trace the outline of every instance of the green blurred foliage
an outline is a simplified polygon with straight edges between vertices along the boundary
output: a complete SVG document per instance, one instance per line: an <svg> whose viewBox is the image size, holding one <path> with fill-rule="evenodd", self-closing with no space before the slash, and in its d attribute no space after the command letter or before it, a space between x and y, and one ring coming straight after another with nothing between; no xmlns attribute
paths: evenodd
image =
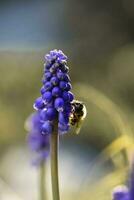
<svg viewBox="0 0 134 200"><path fill-rule="evenodd" d="M18 142L25 142L26 131L24 129L24 122L27 117L33 110L32 106L34 101L39 95L39 91L42 84L41 82L43 69L44 55L48 50L41 51L7 52L1 52L0 55L0 100L0 113L1 117L0 130L1 134L0 139L1 147ZM119 49L113 54L106 59L104 65L98 65L91 67L88 63L84 66L76 65L71 61L69 61L70 75L74 86L81 83L88 87L88 85L93 87L116 104L127 114L126 118L130 119L130 125L133 118L133 94L130 92L134 85L133 73L134 69L133 65L134 61L133 57L134 53L133 46L128 46L121 49ZM82 129L82 134L79 135L79 139L87 140L89 144L98 149L101 149L111 142L118 135L107 115L94 105L93 101L85 100L83 96L80 95L77 87L73 89L76 97L84 100L88 110L88 114ZM98 139L101 143L97 144ZM67 51L69 55L71 53Z"/></svg>

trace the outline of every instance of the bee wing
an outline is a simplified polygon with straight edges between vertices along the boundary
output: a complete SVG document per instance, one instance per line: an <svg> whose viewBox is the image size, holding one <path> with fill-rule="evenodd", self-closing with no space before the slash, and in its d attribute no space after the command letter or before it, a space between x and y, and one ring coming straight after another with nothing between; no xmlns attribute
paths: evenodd
<svg viewBox="0 0 134 200"><path fill-rule="evenodd" d="M82 118L76 125L76 134L79 134L80 131L82 126L83 120Z"/></svg>
<svg viewBox="0 0 134 200"><path fill-rule="evenodd" d="M77 127L76 130L76 134L79 134L81 129L81 127Z"/></svg>
<svg viewBox="0 0 134 200"><path fill-rule="evenodd" d="M87 110L84 104L83 106L83 110L84 114L82 118L83 121L85 119L87 114Z"/></svg>
<svg viewBox="0 0 134 200"><path fill-rule="evenodd" d="M81 130L82 124L87 114L87 111L85 105L83 108L83 113L84 113L80 120L79 121L76 125L76 134L79 134L80 130Z"/></svg>

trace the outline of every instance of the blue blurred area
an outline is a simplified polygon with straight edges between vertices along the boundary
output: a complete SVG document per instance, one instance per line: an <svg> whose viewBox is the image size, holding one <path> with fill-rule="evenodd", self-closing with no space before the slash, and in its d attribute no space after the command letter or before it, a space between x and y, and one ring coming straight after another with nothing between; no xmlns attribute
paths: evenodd
<svg viewBox="0 0 134 200"><path fill-rule="evenodd" d="M60 39L60 42L68 38L69 34L67 26L63 22L64 15L65 11L65 5L66 7L65 1L60 0L56 1L53 0L49 1L42 1L44 0L37 1L11 1L1 2L0 11L0 49L21 48L39 48L43 47L43 48L49 44L50 45L54 43Z"/></svg>

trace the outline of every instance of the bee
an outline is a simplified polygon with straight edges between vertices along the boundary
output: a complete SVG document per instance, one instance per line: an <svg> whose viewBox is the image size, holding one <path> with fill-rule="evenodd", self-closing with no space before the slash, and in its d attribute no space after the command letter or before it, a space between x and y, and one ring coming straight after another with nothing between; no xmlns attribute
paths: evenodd
<svg viewBox="0 0 134 200"><path fill-rule="evenodd" d="M83 102L76 100L75 100L70 104L72 105L72 109L69 120L71 125L76 127L76 133L77 135L80 131L82 124L82 123L85 118L87 113L86 108Z"/></svg>

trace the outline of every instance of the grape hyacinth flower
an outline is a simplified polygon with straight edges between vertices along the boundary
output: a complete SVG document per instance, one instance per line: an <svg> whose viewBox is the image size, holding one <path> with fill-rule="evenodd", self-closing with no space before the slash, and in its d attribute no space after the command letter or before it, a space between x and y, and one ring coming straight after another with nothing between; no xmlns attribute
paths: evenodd
<svg viewBox="0 0 134 200"><path fill-rule="evenodd" d="M44 135L41 133L42 127L42 123L40 119L40 111L38 111L30 115L26 122L26 128L28 132L28 138L27 136L29 146L30 148L34 153L36 157L36 159L34 159L34 164L39 167L40 171L39 180L40 188L39 186L40 190L39 196L40 194L40 200L44 200L46 195L44 188L44 183L45 169L44 165L49 154L50 148L50 146L49 135Z"/></svg>
<svg viewBox="0 0 134 200"><path fill-rule="evenodd" d="M43 77L42 81L43 85L40 91L41 95L41 96L37 98L34 104L34 108L40 113L40 119L42 124L41 127L41 133L45 136L49 134L51 138L50 142L51 152L50 150L51 161L51 178L52 186L53 200L60 200L59 190L58 171L58 147L59 135L62 134L66 133L69 131L70 127L69 119L71 114L72 108L72 104L71 104L74 98L74 96L72 92L71 91L72 88L70 78L68 74L69 70L68 66L67 65L67 56L60 50L55 50L57 49L50 51L50 53L45 55L45 60Z"/></svg>
<svg viewBox="0 0 134 200"><path fill-rule="evenodd" d="M49 141L49 135L45 135L41 134L42 124L41 120L40 119L40 113L39 111L30 115L26 122L26 128L28 132L28 143L31 150L35 153L36 157L36 159L34 161L35 164L39 165L46 160L49 154L49 150L50 146Z"/></svg>
<svg viewBox="0 0 134 200"><path fill-rule="evenodd" d="M50 51L50 53L45 56L44 72L42 81L43 85L40 91L42 95L38 98L37 98L34 104L35 109L40 111L42 120L42 134L50 134L52 133L55 121L58 122L58 133L60 134L67 133L69 130L70 126L69 122L69 118L71 111L71 102L73 101L74 97L74 96L71 91L72 87L70 82L70 78L68 74L69 68L68 70L67 62L67 58L61 50L52 50L54 51Z"/></svg>

